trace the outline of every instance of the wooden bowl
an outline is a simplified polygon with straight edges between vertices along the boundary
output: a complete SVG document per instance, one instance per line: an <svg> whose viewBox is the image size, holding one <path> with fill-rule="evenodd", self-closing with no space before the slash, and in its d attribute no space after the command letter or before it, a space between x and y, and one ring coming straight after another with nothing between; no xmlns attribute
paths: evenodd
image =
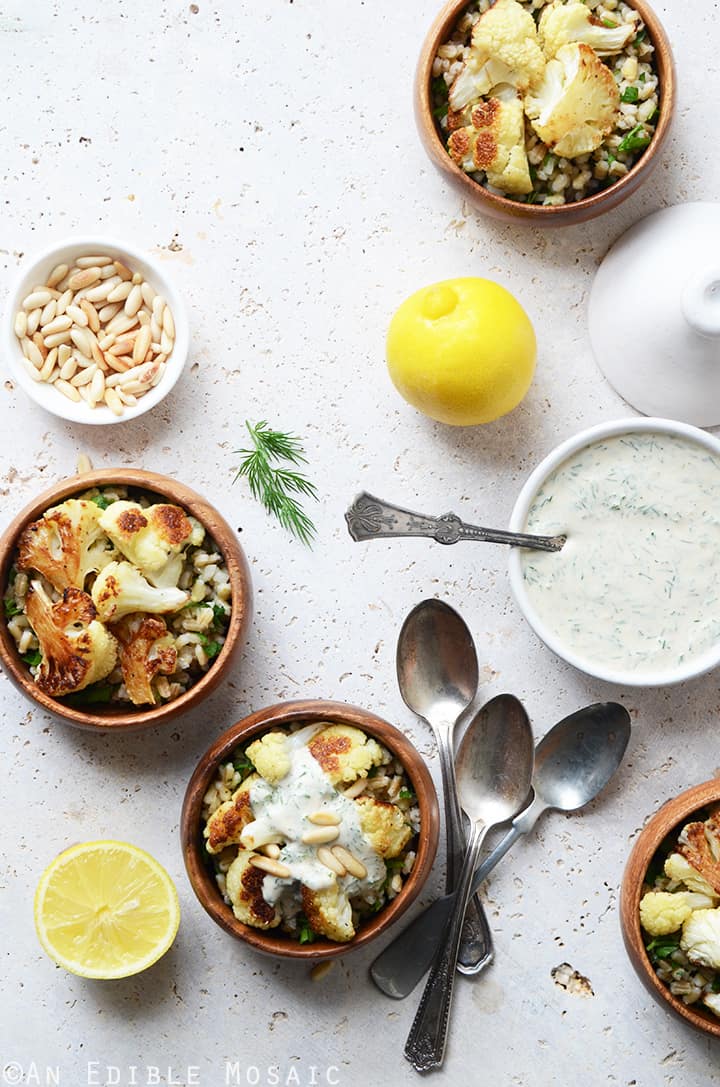
<svg viewBox="0 0 720 1087"><path fill-rule="evenodd" d="M218 738L201 759L187 786L181 817L182 850L189 879L200 904L218 925L231 935L268 954L309 961L338 957L364 946L382 933L405 912L420 892L431 870L437 849L439 832L439 812L436 792L429 772L420 754L400 731L376 715L354 706L334 701L311 700L282 703L257 711L234 725ZM361 729L374 737L400 760L407 773L418 800L420 815L420 827L415 864L400 893L377 914L363 923L357 935L348 944L321 939L314 943L302 945L286 935L254 928L238 921L220 893L213 873L206 862L202 831L203 797L215 777L219 765L227 760L234 749L269 729L314 720L350 725Z"/></svg>
<svg viewBox="0 0 720 1087"><path fill-rule="evenodd" d="M4 594L18 539L22 531L51 507L91 488L114 484L131 486L154 492L164 500L181 506L203 524L218 546L228 567L232 596L232 609L224 646L205 674L186 692L170 702L151 708L126 710L94 706L86 710L71 706L42 692L19 656L15 642L4 621L0 621L0 663L9 677L24 694L43 708L79 727L105 731L129 731L164 723L198 705L227 675L244 642L252 611L252 592L249 571L244 553L231 528L215 509L191 489L169 477L143 470L117 468L90 471L67 479L46 490L16 516L0 538L0 590Z"/></svg>
<svg viewBox="0 0 720 1087"><path fill-rule="evenodd" d="M439 46L447 40L464 9L468 7L468 0L448 0L434 22L424 42L416 71L414 97L416 124L425 149L433 163L481 213L506 222L523 221L538 226L563 226L584 222L616 207L639 187L657 164L660 150L667 137L676 104L676 82L673 56L668 38L658 18L645 0L628 0L629 5L639 12L654 46L660 96L660 116L651 143L625 176L601 192L575 202L559 206L524 204L490 192L464 172L450 157L433 115L431 87L433 62Z"/></svg>
<svg viewBox="0 0 720 1087"><path fill-rule="evenodd" d="M664 804L643 828L632 850L625 869L621 890L620 907L621 927L626 948L632 964L640 979L653 997L667 1009L705 1033L720 1037L720 1018L698 1005L687 1005L674 995L655 972L645 949L639 918L639 907L645 875L652 858L666 836L682 827L700 809L720 802L720 779L714 779L690 789Z"/></svg>

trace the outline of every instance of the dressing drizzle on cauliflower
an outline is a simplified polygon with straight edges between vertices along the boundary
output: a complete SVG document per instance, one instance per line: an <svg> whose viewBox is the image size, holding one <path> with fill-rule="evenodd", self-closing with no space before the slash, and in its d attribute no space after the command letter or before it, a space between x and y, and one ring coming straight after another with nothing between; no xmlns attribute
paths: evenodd
<svg viewBox="0 0 720 1087"><path fill-rule="evenodd" d="M307 943L320 937L339 942L351 941L363 919L377 911L399 892L416 856L411 846L418 829L417 804L401 764L373 738L353 726L315 722L290 730L272 729L255 740L220 769L204 800L203 839L221 891L238 919L256 928L280 928L291 937Z"/></svg>
<svg viewBox="0 0 720 1087"><path fill-rule="evenodd" d="M529 203L561 204L588 196L623 176L652 139L658 110L658 87L652 46L638 13L622 0L610 11L601 0L477 0L467 6L449 40L439 47L433 66L432 99L438 126L447 143L448 153L462 170L495 193Z"/></svg>
<svg viewBox="0 0 720 1087"><path fill-rule="evenodd" d="M717 813L684 825L670 851L664 850L652 862L640 904L640 922L645 935L647 951L657 973L675 995L688 1004L700 1002L716 1014L720 1014L720 852L720 817Z"/></svg>
<svg viewBox="0 0 720 1087"><path fill-rule="evenodd" d="M68 500L48 510L21 533L4 600L5 619L23 660L28 664L39 688L52 697L74 696L79 703L129 702L135 705L155 705L181 695L206 670L222 648L230 614L230 587L228 570L202 526L178 506L157 501L143 492L134 497L124 488L105 487Z"/></svg>

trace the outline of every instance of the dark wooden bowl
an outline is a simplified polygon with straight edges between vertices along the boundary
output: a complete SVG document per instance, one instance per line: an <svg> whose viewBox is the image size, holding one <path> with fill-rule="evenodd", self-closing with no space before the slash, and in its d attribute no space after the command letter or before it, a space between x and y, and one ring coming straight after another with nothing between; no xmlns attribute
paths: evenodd
<svg viewBox="0 0 720 1087"><path fill-rule="evenodd" d="M492 193L471 178L450 158L433 115L431 85L433 61L439 46L445 42L463 11L468 5L468 0L448 0L433 24L424 42L416 71L414 97L416 124L425 149L433 163L481 213L506 222L524 222L539 226L559 226L577 224L593 218L617 206L639 188L658 162L659 153L667 137L676 104L676 81L673 57L668 37L655 13L645 0L628 0L629 5L639 12L655 49L660 99L660 115L652 141L627 174L603 191L576 202L555 206L524 204Z"/></svg>
<svg viewBox="0 0 720 1087"><path fill-rule="evenodd" d="M135 730L164 723L198 705L226 676L244 643L252 611L252 593L249 570L242 548L231 528L218 512L193 490L171 478L144 470L119 468L96 470L66 479L43 492L12 521L0 539L0 589L4 595L19 535L32 522L38 519L48 508L95 486L126 485L156 493L164 500L181 506L201 523L216 542L226 563L230 577L232 600L231 616L224 646L205 674L184 694L162 705L146 709L121 710L94 706L85 710L68 705L41 692L18 652L15 642L4 621L0 621L0 663L10 678L25 695L43 708L79 727L112 732Z"/></svg>
<svg viewBox="0 0 720 1087"><path fill-rule="evenodd" d="M419 752L398 729L366 710L340 702L311 700L282 703L260 710L235 724L218 738L201 759L187 786L181 817L181 841L186 870L198 900L213 920L229 934L268 954L309 961L338 957L365 945L382 933L402 915L419 894L431 870L437 849L439 832L439 812L436 792L429 772ZM420 827L415 864L400 893L376 915L364 922L356 936L346 944L323 939L303 945L286 935L253 928L236 919L231 908L223 900L212 872L206 863L202 831L202 812L203 798L221 763L227 760L232 751L252 738L273 728L313 720L356 726L374 737L400 759L417 796L420 813Z"/></svg>
<svg viewBox="0 0 720 1087"><path fill-rule="evenodd" d="M645 949L639 918L639 906L645 875L652 858L666 836L674 830L679 830L699 809L720 802L720 779L714 779L690 789L664 804L643 828L634 846L626 865L621 889L620 908L621 927L626 948L632 964L640 979L653 997L666 1008L706 1034L720 1037L720 1019L712 1013L697 1005L687 1005L674 995L655 972Z"/></svg>

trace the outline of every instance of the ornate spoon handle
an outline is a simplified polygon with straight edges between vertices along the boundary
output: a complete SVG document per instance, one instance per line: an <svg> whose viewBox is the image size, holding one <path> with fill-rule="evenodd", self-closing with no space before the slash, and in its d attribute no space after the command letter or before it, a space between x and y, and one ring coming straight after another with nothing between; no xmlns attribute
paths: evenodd
<svg viewBox="0 0 720 1087"><path fill-rule="evenodd" d="M459 541L474 541L491 542L549 551L559 551L565 542L565 536L545 537L492 529L466 524L457 515L450 513L437 517L419 514L385 502L363 491L358 495L345 515L350 535L356 541L390 537L429 537L443 544L453 544Z"/></svg>

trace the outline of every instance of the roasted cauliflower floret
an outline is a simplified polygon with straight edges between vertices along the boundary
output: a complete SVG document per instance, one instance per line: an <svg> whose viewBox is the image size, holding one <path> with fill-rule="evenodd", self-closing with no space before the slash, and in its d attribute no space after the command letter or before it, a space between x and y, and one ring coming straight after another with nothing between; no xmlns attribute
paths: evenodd
<svg viewBox="0 0 720 1087"><path fill-rule="evenodd" d="M38 580L32 581L26 598L26 614L39 642L42 657L36 677L37 684L46 694L56 697L76 692L106 677L114 668L117 657L117 644L114 638L96 618L96 610L89 595L73 586L65 588L62 599L53 604Z"/></svg>
<svg viewBox="0 0 720 1087"><path fill-rule="evenodd" d="M480 18L473 30L470 55L449 90L449 106L452 111L459 111L488 93L499 84L509 84L523 92L542 81L546 61L538 43L536 26L532 15L516 0L496 0L495 4Z"/></svg>
<svg viewBox="0 0 720 1087"><path fill-rule="evenodd" d="M157 504L144 508L132 501L117 501L112 503L100 514L100 525L124 556L138 568L154 585L176 585L182 566L181 552L190 541L195 528L181 507L170 504Z"/></svg>
<svg viewBox="0 0 720 1087"><path fill-rule="evenodd" d="M263 883L266 873L250 864L250 858L255 855L249 851L241 850L226 873L226 889L233 906L233 911L238 920L255 928L266 929L274 928L280 923L281 914L275 907L267 903L262 894Z"/></svg>
<svg viewBox="0 0 720 1087"><path fill-rule="evenodd" d="M115 622L127 615L136 612L156 614L172 613L182 607L189 599L188 593L173 587L158 587L151 585L135 567L128 562L113 561L102 570L96 579L92 589L92 598L100 619L105 622Z"/></svg>
<svg viewBox="0 0 720 1087"><path fill-rule="evenodd" d="M610 69L603 64L589 46L582 44L569 44L560 48L555 58L548 62L542 83L525 97L525 111L540 139L558 156L570 158L589 153L597 149L615 126L619 108L619 91Z"/></svg>
<svg viewBox="0 0 720 1087"><path fill-rule="evenodd" d="M203 832L208 853L215 854L219 853L228 846L241 843L241 835L245 827L254 820L250 797L250 791L254 783L260 780L258 774L252 774L244 780L229 800L219 806L208 820Z"/></svg>
<svg viewBox="0 0 720 1087"><path fill-rule="evenodd" d="M621 52L636 33L636 27L631 24L621 24L615 27L608 27L595 17L585 4L576 0L566 3L561 0L557 0L544 8L538 24L538 34L542 48L548 60L553 58L563 46L572 43L583 43L592 48L598 56L608 56Z"/></svg>
<svg viewBox="0 0 720 1087"><path fill-rule="evenodd" d="M672 880L681 881L691 890L708 896L715 899L719 897L718 893L704 877L690 864L688 860L679 853L675 852L669 855L666 860L664 866L665 875Z"/></svg>
<svg viewBox="0 0 720 1087"><path fill-rule="evenodd" d="M705 895L688 892L666 892L650 891L645 894L640 903L640 919L642 927L652 936L661 936L677 931L696 910L703 912L713 904L714 900Z"/></svg>
<svg viewBox="0 0 720 1087"><path fill-rule="evenodd" d="M714 908L696 909L684 923L680 945L690 960L700 966L720 969L720 909Z"/></svg>
<svg viewBox="0 0 720 1087"><path fill-rule="evenodd" d="M452 132L448 141L448 149L451 156L466 172L485 171L489 184L505 192L521 195L531 192L533 187L525 147L525 129L522 103L513 88L506 88L510 92L480 103L472 108L470 125Z"/></svg>
<svg viewBox="0 0 720 1087"><path fill-rule="evenodd" d="M148 616L130 615L113 625L112 632L119 642L119 659L126 691L134 705L155 705L157 700L152 685L153 679L159 674L170 675L174 672L177 662L177 652L173 635L169 633L164 620Z"/></svg>
<svg viewBox="0 0 720 1087"><path fill-rule="evenodd" d="M413 829L405 820L402 811L389 802L361 796L356 800L361 828L376 852L383 858L393 858L399 855L413 834Z"/></svg>
<svg viewBox="0 0 720 1087"><path fill-rule="evenodd" d="M381 765L383 752L379 744L359 729L345 725L330 725L313 736L308 745L309 750L328 776L332 784L351 783L359 777L366 777L371 767Z"/></svg>
<svg viewBox="0 0 720 1087"><path fill-rule="evenodd" d="M100 570L113 559L113 551L108 546L109 542L99 522L100 510L94 502L80 499L71 499L46 511L40 519L27 527L21 535L18 545L18 568L22 570L37 570L59 591L69 587L84 589L87 576Z"/></svg>
<svg viewBox="0 0 720 1087"><path fill-rule="evenodd" d="M703 822L697 821L686 825L680 835L676 850L710 886L715 894L720 894L720 818L716 815Z"/></svg>
<svg viewBox="0 0 720 1087"><path fill-rule="evenodd" d="M303 909L310 925L315 932L331 940L346 942L352 939L355 934L350 903L344 890L335 882L331 886L318 890L312 890L303 885L302 892Z"/></svg>
<svg viewBox="0 0 720 1087"><path fill-rule="evenodd" d="M257 740L248 745L245 752L261 776L270 784L276 784L284 778L290 770L291 766L290 754L286 742L286 734L280 731L274 731L265 734Z"/></svg>

